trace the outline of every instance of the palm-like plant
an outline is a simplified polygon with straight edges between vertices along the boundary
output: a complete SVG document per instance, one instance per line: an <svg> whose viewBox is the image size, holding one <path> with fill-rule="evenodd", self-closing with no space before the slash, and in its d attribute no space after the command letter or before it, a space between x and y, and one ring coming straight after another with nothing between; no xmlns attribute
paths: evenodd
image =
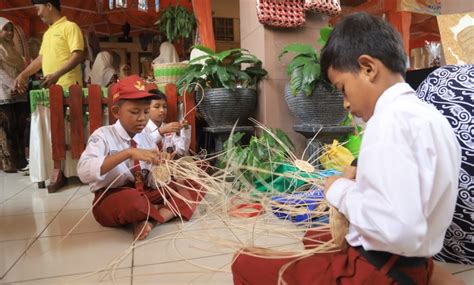
<svg viewBox="0 0 474 285"><path fill-rule="evenodd" d="M292 94L295 95L301 90L305 95L309 96L312 92L318 82L322 80L320 76L320 63L317 50L313 46L308 44L295 43L284 47L279 57L280 61L285 54L290 53L296 54L288 64L287 68L287 72L290 77L290 89ZM332 30L331 26L320 29L320 38L318 42L321 46L325 45Z"/></svg>
<svg viewBox="0 0 474 285"><path fill-rule="evenodd" d="M205 88L225 88L229 89L242 88L250 88L255 87L257 82L267 74L266 70L262 68L262 62L255 56L251 54L248 50L239 48L227 50L220 52L215 52L208 48L199 45L194 47L205 53L205 55L200 56L190 61L189 65L186 69L183 76L176 82L181 95L186 87L188 92L194 89L193 83L198 83Z"/></svg>

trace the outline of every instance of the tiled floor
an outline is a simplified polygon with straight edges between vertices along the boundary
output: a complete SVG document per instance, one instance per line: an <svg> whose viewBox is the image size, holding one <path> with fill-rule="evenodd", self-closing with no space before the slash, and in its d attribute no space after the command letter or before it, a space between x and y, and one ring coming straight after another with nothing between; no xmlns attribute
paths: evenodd
<svg viewBox="0 0 474 285"><path fill-rule="evenodd" d="M88 211L93 197L87 187L79 184L71 185L57 193L50 194L44 189L38 189L35 184L30 183L29 178L18 174L6 174L0 171L0 284L164 284L232 284L232 275L228 273L234 250L218 246L191 234L184 237L178 234L179 226L177 222L161 225L153 230L148 240L156 239L152 242L142 242L131 251L132 235L130 229L113 229L99 226ZM441 264L469 285L474 285L474 266ZM188 232L199 231L207 228L209 224L196 220L189 222ZM284 241L267 237L264 244L284 244ZM66 237L70 230L85 214L85 219ZM245 239L245 233L239 233L237 229L234 233Z"/></svg>

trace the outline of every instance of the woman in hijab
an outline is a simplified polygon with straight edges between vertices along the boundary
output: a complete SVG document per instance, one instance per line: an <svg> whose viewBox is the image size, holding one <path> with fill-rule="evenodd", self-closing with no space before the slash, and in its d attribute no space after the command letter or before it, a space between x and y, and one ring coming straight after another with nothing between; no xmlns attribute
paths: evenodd
<svg viewBox="0 0 474 285"><path fill-rule="evenodd" d="M116 80L117 76L117 72L114 66L114 62L113 57L111 53L107 51L101 51L97 56L92 67L90 74L90 83L99 85L103 87L107 87Z"/></svg>
<svg viewBox="0 0 474 285"><path fill-rule="evenodd" d="M152 65L158 64L169 63L176 63L180 61L179 56L173 44L167 41L164 41L160 46L160 53L158 57L153 60Z"/></svg>
<svg viewBox="0 0 474 285"><path fill-rule="evenodd" d="M0 168L9 173L17 172L17 170L25 166L26 162L24 150L24 134L21 130L26 129L26 121L28 114L28 108L26 94L19 94L14 88L14 80L25 67L25 63L23 58L13 46L14 26L7 18L0 17Z"/></svg>

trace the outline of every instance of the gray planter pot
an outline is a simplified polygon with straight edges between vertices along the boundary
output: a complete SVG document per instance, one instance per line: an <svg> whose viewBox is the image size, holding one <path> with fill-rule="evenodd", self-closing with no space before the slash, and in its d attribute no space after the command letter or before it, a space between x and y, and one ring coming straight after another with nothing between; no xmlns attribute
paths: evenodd
<svg viewBox="0 0 474 285"><path fill-rule="evenodd" d="M324 84L318 84L310 96L305 96L303 92L296 93L296 97L292 94L288 83L285 88L285 99L292 114L298 119L299 123L309 124L334 125L338 125L343 121L347 114L347 112L343 106L343 97L342 93L333 90Z"/></svg>
<svg viewBox="0 0 474 285"><path fill-rule="evenodd" d="M239 125L245 124L248 118L252 116L256 106L257 102L256 89L238 88L234 90L223 88L205 89L206 95L202 103L198 106L198 110L203 116L210 127L227 126L233 126L238 119L239 121ZM196 94L196 104L202 99L200 90Z"/></svg>

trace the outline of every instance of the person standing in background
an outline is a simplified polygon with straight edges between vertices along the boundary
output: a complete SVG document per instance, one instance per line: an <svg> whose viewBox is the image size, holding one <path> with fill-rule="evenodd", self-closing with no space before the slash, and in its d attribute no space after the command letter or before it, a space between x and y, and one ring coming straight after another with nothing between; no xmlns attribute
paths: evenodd
<svg viewBox="0 0 474 285"><path fill-rule="evenodd" d="M83 35L78 25L69 21L61 13L61 5L59 0L32 0L32 4L34 5L41 20L50 26L44 35L39 55L34 61L30 63L26 69L21 72L15 81L15 86L19 93L25 93L27 89L27 81L30 76L37 72L42 68L44 76L42 87L47 88L54 84L60 85L65 89L74 84L82 85L82 74L80 64L83 60L84 46L84 40Z"/></svg>
<svg viewBox="0 0 474 285"><path fill-rule="evenodd" d="M6 18L0 17L0 168L9 173L15 173L19 169L23 168L26 164L24 139L22 130L26 128L26 122L28 114L28 107L26 95L17 93L14 89L14 80L25 66L24 60L15 48L13 44L14 28L13 24Z"/></svg>
<svg viewBox="0 0 474 285"><path fill-rule="evenodd" d="M117 76L118 71L114 68L113 61L113 57L111 53L107 51L101 51L97 56L91 70L90 74L90 80L91 84L95 84L99 85L103 87L107 87L111 84L116 82Z"/></svg>

